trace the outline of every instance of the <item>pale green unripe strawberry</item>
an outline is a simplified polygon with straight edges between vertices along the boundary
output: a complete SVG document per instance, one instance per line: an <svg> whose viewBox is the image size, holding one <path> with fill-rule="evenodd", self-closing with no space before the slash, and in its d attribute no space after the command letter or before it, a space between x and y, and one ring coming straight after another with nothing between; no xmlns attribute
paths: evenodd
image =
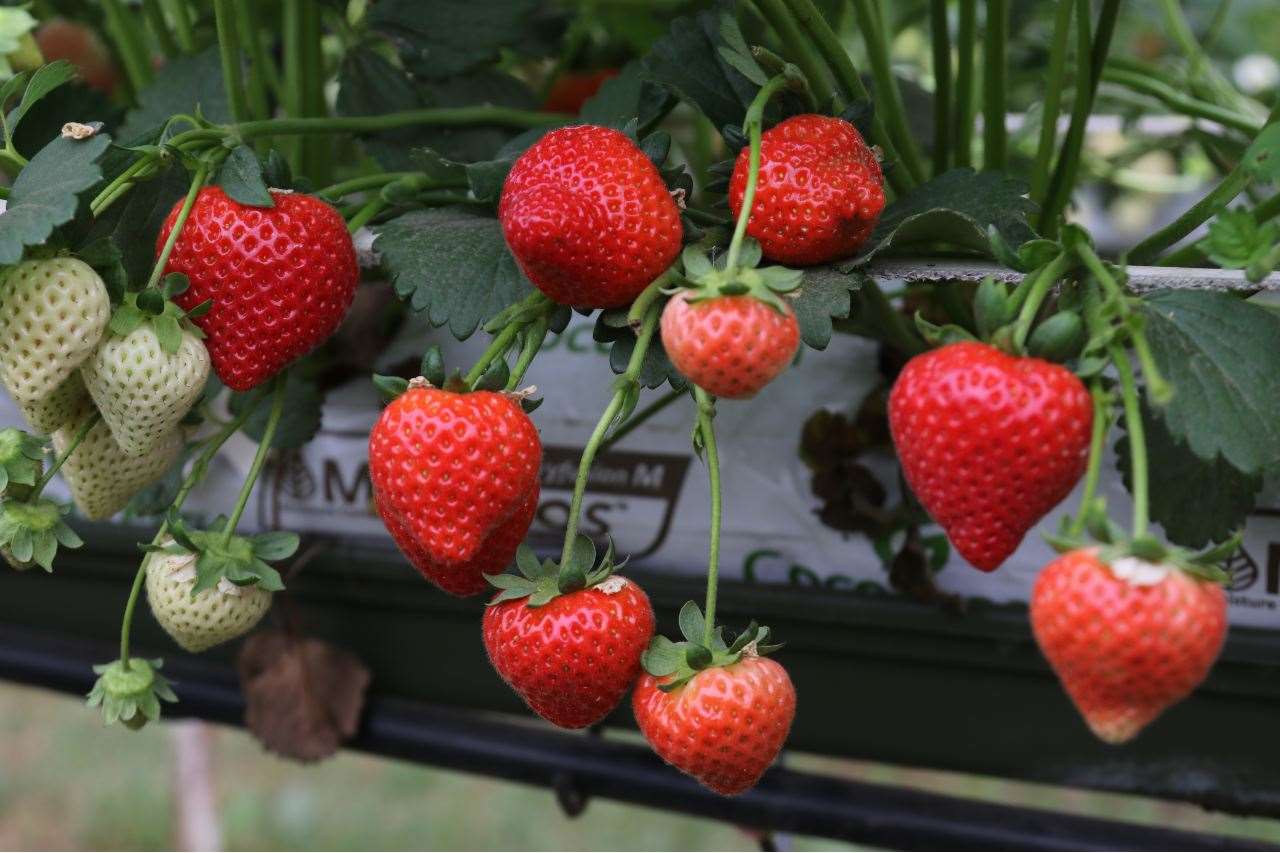
<svg viewBox="0 0 1280 853"><path fill-rule="evenodd" d="M186 551L173 552L153 551L146 556L146 589L148 601L155 619L180 647L190 652L200 652L243 635L255 626L270 608L273 593L255 584L237 586L222 576L214 587L192 594L197 578L196 555ZM171 539L166 544L175 548Z"/></svg>
<svg viewBox="0 0 1280 853"><path fill-rule="evenodd" d="M176 351L171 353L165 350L151 325L144 323L125 336L108 335L80 369L85 385L121 450L128 456L140 456L148 453L178 426L203 391L210 369L210 360L203 342L189 331L182 330Z"/></svg>
<svg viewBox="0 0 1280 853"><path fill-rule="evenodd" d="M23 262L11 269L0 284L0 381L20 404L37 403L52 394L93 351L107 326L111 315L110 297L103 281L88 265L74 258L63 257Z"/></svg>
<svg viewBox="0 0 1280 853"><path fill-rule="evenodd" d="M34 430L45 435L49 435L86 413L92 405L79 371L75 371L49 395L36 403L18 403L19 408L27 421Z"/></svg>
<svg viewBox="0 0 1280 853"><path fill-rule="evenodd" d="M177 459L183 445L182 432L175 430L161 437L148 454L138 457L132 457L124 453L114 439L106 423L100 419L89 431L82 442L64 463L60 473L69 486L74 503L82 515L91 520L108 518L125 507L132 496L161 477ZM76 425L70 424L53 434L55 452L60 457L76 434Z"/></svg>

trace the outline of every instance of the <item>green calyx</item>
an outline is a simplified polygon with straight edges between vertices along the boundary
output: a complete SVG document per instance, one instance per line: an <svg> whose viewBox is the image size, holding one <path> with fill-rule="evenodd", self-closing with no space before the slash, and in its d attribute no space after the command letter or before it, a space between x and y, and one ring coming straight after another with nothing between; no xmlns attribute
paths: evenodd
<svg viewBox="0 0 1280 853"><path fill-rule="evenodd" d="M1046 540L1059 554L1090 547L1099 547L1098 558L1109 565L1121 558L1132 557L1151 563L1170 565L1203 580L1218 583L1226 583L1231 579L1222 564L1239 549L1243 533L1239 531L1225 541L1200 552L1191 552L1163 542L1148 534L1133 537L1108 517L1105 498L1098 496L1080 510L1090 539L1071 534L1073 520L1069 515L1062 519L1058 533L1045 535Z"/></svg>
<svg viewBox="0 0 1280 853"><path fill-rule="evenodd" d="M43 473L43 459L46 449L44 440L20 430L11 427L0 430L0 495L21 500L27 498Z"/></svg>
<svg viewBox="0 0 1280 853"><path fill-rule="evenodd" d="M527 598L527 607L534 608L542 606L561 596L600 585L610 577L615 569L621 568L626 562L615 563L614 547L611 540L603 555L598 554L595 544L585 535L577 534L569 558L561 565L550 559L540 562L531 548L523 543L518 547L515 564L520 574L485 575L487 581L501 592L488 604L492 606L504 602Z"/></svg>
<svg viewBox="0 0 1280 853"><path fill-rule="evenodd" d="M248 536L225 536L225 519L216 519L214 529L205 531L188 528L176 513L170 512L167 525L172 541L165 544L148 544L139 546L146 552L176 555L195 555L196 579L191 592L192 597L205 590L215 588L222 578L238 586L257 586L268 591L284 590L283 581L278 571L266 562L286 559L296 553L300 541L296 533L277 531Z"/></svg>
<svg viewBox="0 0 1280 853"><path fill-rule="evenodd" d="M139 658L131 658L126 666L119 660L94 667L94 672L99 676L87 697L88 707L101 707L107 726L118 721L132 729L139 729L149 721L157 721L161 715L160 700L176 703L177 699L168 681L158 672L163 662L159 659L149 661Z"/></svg>
<svg viewBox="0 0 1280 853"><path fill-rule="evenodd" d="M61 519L71 508L43 498L38 498L33 501L7 499L0 503L0 549L13 567L21 570L37 565L51 573L58 547L77 548L83 544L82 539Z"/></svg>
<svg viewBox="0 0 1280 853"><path fill-rule="evenodd" d="M694 601L688 601L682 608L679 615L679 626L685 641L674 642L661 635L655 636L642 656L642 666L651 676L668 679L658 685L660 690L671 692L682 686L702 670L732 665L745 657L764 656L782 647L781 643L770 643L771 635L770 629L753 622L730 642L725 639L723 626L717 626L711 633L711 647L705 646L706 624L702 611Z"/></svg>
<svg viewBox="0 0 1280 853"><path fill-rule="evenodd" d="M737 263L731 268L727 268L727 254L721 254L713 261L696 244L685 248L681 259L686 279L693 284L692 293L686 301L694 303L727 296L750 296L768 305L783 314L788 313L788 307L780 296L798 289L803 280L803 272L779 266L758 267L763 257L759 242L747 237L742 244Z"/></svg>
<svg viewBox="0 0 1280 853"><path fill-rule="evenodd" d="M204 334L192 321L207 313L213 305L211 300L204 301L187 312L171 300L188 289L189 281L182 273L171 273L164 278L162 287L158 290L150 288L126 294L123 301L113 314L108 327L111 334L118 337L126 337L145 324L150 324L162 350L171 355L176 354L180 348L184 331L203 340Z"/></svg>

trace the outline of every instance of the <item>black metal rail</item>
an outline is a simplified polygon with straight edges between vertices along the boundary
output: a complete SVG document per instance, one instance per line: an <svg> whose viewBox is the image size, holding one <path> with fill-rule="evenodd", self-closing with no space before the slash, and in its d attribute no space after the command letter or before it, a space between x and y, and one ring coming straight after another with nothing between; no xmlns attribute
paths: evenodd
<svg viewBox="0 0 1280 853"><path fill-rule="evenodd" d="M709 792L666 766L646 748L609 739L563 733L490 715L374 698L368 704L361 730L349 746L369 753L556 789L563 796L574 792L715 819L762 830L799 833L894 849L1015 850L1237 850L1267 849L1248 840L1176 831L976 801L777 768L772 770L755 790L738 798L723 798ZM107 646L0 625L0 679L82 695L92 684L91 664L113 656ZM241 725L245 703L230 668L176 657L166 664L166 674L178 684L182 700L173 713L233 725Z"/></svg>

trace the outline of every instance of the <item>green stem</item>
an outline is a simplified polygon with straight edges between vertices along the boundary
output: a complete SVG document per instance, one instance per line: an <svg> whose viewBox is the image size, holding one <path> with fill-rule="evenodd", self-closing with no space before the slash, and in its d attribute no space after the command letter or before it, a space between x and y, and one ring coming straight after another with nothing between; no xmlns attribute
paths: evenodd
<svg viewBox="0 0 1280 853"><path fill-rule="evenodd" d="M755 0L755 4L762 16L778 35L789 60L801 69L818 103L825 106L831 102L834 95L834 89L828 69L813 49L810 41L805 35L783 0Z"/></svg>
<svg viewBox="0 0 1280 853"><path fill-rule="evenodd" d="M914 137L906 123L906 110L897 81L893 74L889 52L889 43L876 7L876 0L853 0L852 5L870 62L876 93L878 97L877 115L883 115L886 129L894 141L904 166L916 184L925 179L925 168Z"/></svg>
<svg viewBox="0 0 1280 853"><path fill-rule="evenodd" d="M186 197L170 232L157 258L146 286L148 289L157 287L171 253L188 218L197 197L207 178L209 167L208 162L200 161L192 180Z"/></svg>
<svg viewBox="0 0 1280 853"><path fill-rule="evenodd" d="M232 0L234 7L236 23L239 39L244 48L249 60L247 83L247 94L250 106L249 116L256 120L264 120L270 116L270 108L267 89L268 82L274 69L273 60L268 56L249 0Z"/></svg>
<svg viewBox="0 0 1280 853"><path fill-rule="evenodd" d="M986 28L983 41L984 47L983 71L984 75L984 129L983 160L984 170L991 171L1004 170L1007 158L1006 100L1007 96L1007 50L1009 19L1009 0L987 0Z"/></svg>
<svg viewBox="0 0 1280 853"><path fill-rule="evenodd" d="M158 0L142 0L142 10L149 27L158 41L162 51L167 58L173 58L179 54L180 50L171 33Z"/></svg>
<svg viewBox="0 0 1280 853"><path fill-rule="evenodd" d="M95 408L84 420L71 440L62 452L54 461L32 488L26 501L33 502L39 498L43 490L68 459L85 439L91 429L97 424L101 417L99 413Z"/></svg>
<svg viewBox="0 0 1280 853"><path fill-rule="evenodd" d="M1205 262L1205 254L1197 244L1189 244L1166 256L1158 261L1159 266L1194 266ZM1276 193L1261 202L1253 208L1251 212L1256 222L1261 224L1280 215L1280 193Z"/></svg>
<svg viewBox="0 0 1280 853"><path fill-rule="evenodd" d="M1135 539L1145 535L1149 521L1148 498L1148 464L1144 425L1142 421L1137 387L1128 354L1119 345L1112 345L1109 350L1119 378L1124 407L1125 421L1131 460L1131 490L1133 497L1133 525L1132 534Z"/></svg>
<svg viewBox="0 0 1280 853"><path fill-rule="evenodd" d="M493 340L468 373L464 376L463 381L466 387L472 388L475 384L485 373L494 361L503 357L514 341L523 325L519 322L512 322L503 327Z"/></svg>
<svg viewBox="0 0 1280 853"><path fill-rule="evenodd" d="M675 278L675 266L667 269L653 281L635 298L628 312L628 324L634 332L638 332L646 319L653 304L664 296L663 291Z"/></svg>
<svg viewBox="0 0 1280 853"><path fill-rule="evenodd" d="M726 270L735 270L754 203L760 169L763 114L765 107L772 96L786 86L786 78L780 75L769 80L758 92L747 110L742 129L750 140L748 175L741 206L730 245L726 257Z"/></svg>
<svg viewBox="0 0 1280 853"><path fill-rule="evenodd" d="M687 395L687 389L682 388L671 390L635 414L606 438L599 448L601 453L615 445L654 416L667 408L676 401Z"/></svg>
<svg viewBox="0 0 1280 853"><path fill-rule="evenodd" d="M360 191L380 188L401 179L412 177L423 174L418 172L384 172L368 175L364 175L334 184L318 191L316 195L322 198L330 200L336 200L348 194Z"/></svg>
<svg viewBox="0 0 1280 853"><path fill-rule="evenodd" d="M567 564L577 533L581 509L592 465L606 434L622 409L628 394L633 393L644 360L656 329L661 309L659 304L653 303L650 308L641 327L626 370L617 381L617 388L586 444L580 461L568 515L565 538L561 556L561 565Z"/></svg>
<svg viewBox="0 0 1280 853"><path fill-rule="evenodd" d="M1187 20L1178 0L1159 0L1159 5L1169 34L1187 58L1189 62L1193 88L1201 89L1208 88L1216 95L1235 105L1240 105L1243 99L1231 83L1213 66L1212 62L1197 40ZM1201 81L1207 82L1207 87L1199 85Z"/></svg>
<svg viewBox="0 0 1280 853"><path fill-rule="evenodd" d="M214 6L224 88L227 94L233 122L240 123L249 120L250 112L246 87L244 83L239 37L235 19L235 12L232 0L214 0Z"/></svg>
<svg viewBox="0 0 1280 853"><path fill-rule="evenodd" d="M1049 176L1057 134L1058 121L1061 111L1061 97L1065 84L1065 72L1067 51L1070 41L1071 20L1075 0L1059 0L1056 12L1044 98L1043 111L1036 157L1032 171L1031 198L1039 202L1043 200Z"/></svg>
<svg viewBox="0 0 1280 853"><path fill-rule="evenodd" d="M242 487L231 515L223 531L220 541L220 546L225 549L234 535L237 525L243 514L254 486L258 479L263 468L283 412L288 373L284 372L275 377L271 406L267 421L247 477Z"/></svg>
<svg viewBox="0 0 1280 853"><path fill-rule="evenodd" d="M1199 226L1225 209L1228 203L1241 193L1252 179L1252 171L1242 163L1230 172L1219 184L1172 222L1144 239L1130 251L1129 258L1133 263L1142 264L1153 262L1162 252L1188 235Z"/></svg>
<svg viewBox="0 0 1280 853"><path fill-rule="evenodd" d="M972 142L974 122L973 102L976 44L976 0L959 0L959 17L957 35L957 64L953 138L955 149L955 164L961 167L970 167L972 158Z"/></svg>
<svg viewBox="0 0 1280 853"><path fill-rule="evenodd" d="M1025 292L1026 294L1015 323L1012 339L1016 352L1022 352L1025 342L1040 308L1052 287L1070 267L1070 257L1064 252L1041 269Z"/></svg>
<svg viewBox="0 0 1280 853"><path fill-rule="evenodd" d="M293 118L281 118L247 122L232 128L246 141L261 136L304 135L318 133L370 133L416 126L449 127L484 125L494 125L524 128L545 127L561 124L569 118L562 114L484 105L448 108L426 108L369 116L336 116Z"/></svg>
<svg viewBox="0 0 1280 853"><path fill-rule="evenodd" d="M548 320L546 314L542 314L524 330L524 342L519 355L513 367L508 381L505 387L506 391L515 391L522 381L529 367L543 345L548 329Z"/></svg>
<svg viewBox="0 0 1280 853"><path fill-rule="evenodd" d="M100 215L118 195L122 193L125 187L138 177L154 163L153 158L144 154L127 167L96 196L90 201L90 210L93 216Z"/></svg>
<svg viewBox="0 0 1280 853"><path fill-rule="evenodd" d="M304 120L303 101L304 94L303 67L305 63L303 4L309 0L283 0L282 56L283 74L281 96L281 106L286 117L291 120ZM295 170L302 171L304 165L302 161L302 140L289 139L283 142L280 147L286 158ZM247 138L242 125L241 134Z"/></svg>
<svg viewBox="0 0 1280 853"><path fill-rule="evenodd" d="M932 61L935 84L934 89L934 118L933 173L935 177L946 171L949 166L952 128L951 103L952 88L951 45L947 14L948 0L930 0L932 47Z"/></svg>
<svg viewBox="0 0 1280 853"><path fill-rule="evenodd" d="M105 18L106 28L112 39L120 56L128 80L136 95L152 81L152 71L149 55L139 30L130 14L125 10L121 0L102 0L101 4Z"/></svg>
<svg viewBox="0 0 1280 853"><path fill-rule="evenodd" d="M722 494L719 461L713 422L715 413L713 401L702 388L695 386L694 391L698 414L698 430L707 463L710 489L710 517L706 596L704 610L705 623L703 645L710 649L714 634L721 530L722 524Z"/></svg>
<svg viewBox="0 0 1280 853"><path fill-rule="evenodd" d="M366 202L348 222L348 232L353 234L368 223L387 207L388 203L380 196L375 196Z"/></svg>
<svg viewBox="0 0 1280 853"><path fill-rule="evenodd" d="M186 0L161 0L162 5L167 8L169 18L173 28L177 41L183 52L189 54L195 52L195 40Z"/></svg>
<svg viewBox="0 0 1280 853"><path fill-rule="evenodd" d="M1067 534L1071 538L1079 538L1084 531L1089 508L1094 499L1100 477L1101 463L1105 448L1105 441L1109 426L1108 410L1106 395L1099 382L1095 381L1089 386L1093 403L1093 420L1090 447L1082 494L1077 515L1072 522Z"/></svg>
<svg viewBox="0 0 1280 853"><path fill-rule="evenodd" d="M303 75L304 89L302 105L306 116L323 117L327 111L323 90L326 77L322 55L321 4L311 1L304 4L303 30L304 70ZM305 164L304 173L316 183L323 184L330 182L331 140L318 136L310 136L303 139L302 150Z"/></svg>
<svg viewBox="0 0 1280 853"><path fill-rule="evenodd" d="M1102 79L1159 100L1174 111L1184 115L1207 119L1250 135L1256 135L1261 129L1261 123L1251 117L1242 115L1230 109L1197 99L1174 88L1163 81L1125 68L1106 66L1103 71Z"/></svg>

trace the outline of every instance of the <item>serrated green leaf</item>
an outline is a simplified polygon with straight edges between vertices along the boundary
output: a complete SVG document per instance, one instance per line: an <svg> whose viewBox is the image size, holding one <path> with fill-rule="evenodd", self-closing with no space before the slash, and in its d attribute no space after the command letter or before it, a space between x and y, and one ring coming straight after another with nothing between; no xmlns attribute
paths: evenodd
<svg viewBox="0 0 1280 853"><path fill-rule="evenodd" d="M682 607L679 614L678 622L681 633L687 641L694 643L701 643L705 627L704 617L698 605L692 601L688 601Z"/></svg>
<svg viewBox="0 0 1280 853"><path fill-rule="evenodd" d="M274 207L274 202L264 179L262 164L251 147L242 143L234 148L220 166L216 180L217 185L232 199L244 205L269 208Z"/></svg>
<svg viewBox="0 0 1280 853"><path fill-rule="evenodd" d="M111 142L106 134L100 133L85 140L76 140L59 137L41 149L19 173L10 190L6 210L0 216L0 265L16 264L22 259L25 247L45 243L55 227L72 219L75 215L81 193L95 185L102 175L97 161Z"/></svg>
<svg viewBox="0 0 1280 853"><path fill-rule="evenodd" d="M1280 351L1280 314L1227 293L1181 290L1158 292L1142 300L1142 311L1152 354L1161 373L1174 389L1174 397L1159 413L1174 440L1185 442L1196 456L1206 461L1219 456L1239 471L1253 476L1280 461L1280 375L1274 368L1274 354Z"/></svg>
<svg viewBox="0 0 1280 853"><path fill-rule="evenodd" d="M1197 245L1210 259L1224 269L1243 269L1259 258L1265 256L1280 239L1280 223L1269 221L1260 226L1249 210L1225 210L1208 226L1208 235Z"/></svg>
<svg viewBox="0 0 1280 853"><path fill-rule="evenodd" d="M799 323L802 342L815 350L824 350L829 343L833 330L832 320L849 318L852 308L852 294L863 286L864 280L860 274L840 272L832 267L819 267L804 271L802 285L789 299Z"/></svg>

